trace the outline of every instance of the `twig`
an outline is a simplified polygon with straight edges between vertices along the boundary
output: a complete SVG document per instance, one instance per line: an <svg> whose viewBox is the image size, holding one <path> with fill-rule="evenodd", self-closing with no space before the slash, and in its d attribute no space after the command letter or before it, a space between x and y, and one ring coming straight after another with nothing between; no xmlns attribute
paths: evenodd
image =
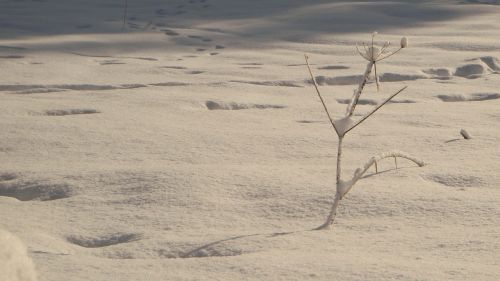
<svg viewBox="0 0 500 281"><path fill-rule="evenodd" d="M359 179L361 179L368 169L373 165L376 167L378 161L387 158L392 157L396 158L397 157L406 159L413 162L420 167L422 167L426 164L421 160L402 152L387 152L389 153L384 153L377 156L371 158L362 168L358 168L354 173L352 179L344 184L344 190L340 192L342 198L349 192Z"/></svg>
<svg viewBox="0 0 500 281"><path fill-rule="evenodd" d="M405 86L385 100L384 102L379 105L373 110L358 121L350 128L349 129L345 131L344 135L359 125L369 117L377 111L388 102L397 95L406 89L409 86Z"/></svg>
<svg viewBox="0 0 500 281"><path fill-rule="evenodd" d="M308 68L310 75L314 85L319 98L321 102L328 117L330 122L334 129L337 135L340 136L339 132L332 118L324 101L321 95L316 81L313 74L308 60L308 57L305 53L304 57L305 57L306 64Z"/></svg>
<svg viewBox="0 0 500 281"><path fill-rule="evenodd" d="M386 50L390 45L390 42L386 42L382 48L378 57L377 56L377 60Z"/></svg>
<svg viewBox="0 0 500 281"><path fill-rule="evenodd" d="M374 70L375 80L377 88L377 91L381 90L380 89L379 80L377 72L377 65L375 61L374 66Z"/></svg>
<svg viewBox="0 0 500 281"><path fill-rule="evenodd" d="M128 0L125 0L124 12L123 21L122 30L124 30L127 22L128 12Z"/></svg>
<svg viewBox="0 0 500 281"><path fill-rule="evenodd" d="M364 88L368 81L368 78L370 74L373 67L373 62L369 61L366 67L366 69L363 78L358 87L355 91L351 100L347 107L346 112L346 117L351 117L354 112L356 106L358 102Z"/></svg>
<svg viewBox="0 0 500 281"><path fill-rule="evenodd" d="M359 49L358 45L356 43L356 49L359 55L367 60L369 60L369 59L366 55L367 52L366 47L364 47L365 51L365 53L362 53Z"/></svg>
<svg viewBox="0 0 500 281"><path fill-rule="evenodd" d="M386 59L392 56L402 50L404 48L399 48L399 49L391 53L390 54L379 59L376 61L381 61Z"/></svg>

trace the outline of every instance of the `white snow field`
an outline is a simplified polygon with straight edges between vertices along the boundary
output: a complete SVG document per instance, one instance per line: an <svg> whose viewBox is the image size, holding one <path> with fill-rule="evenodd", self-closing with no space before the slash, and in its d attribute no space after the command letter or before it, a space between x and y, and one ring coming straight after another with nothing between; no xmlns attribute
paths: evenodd
<svg viewBox="0 0 500 281"><path fill-rule="evenodd" d="M0 270L3 281L36 281L36 276L33 264L31 260L27 255L26 246L16 237L6 231L0 230Z"/></svg>
<svg viewBox="0 0 500 281"><path fill-rule="evenodd" d="M0 3L0 227L18 237L27 247L40 281L288 280L500 280L500 1L401 1L237 0L128 0L127 24L122 29L124 0L5 0ZM397 170L390 158L378 163L379 174L369 171L342 201L332 230L312 231L326 220L335 192L336 138L310 80L304 59L306 52L328 107L336 119L342 116L367 64L356 52L355 45L369 42L372 32L377 30L376 44L391 41L395 50L402 36L409 37L410 47L377 64L382 91L370 82L356 109L355 119L405 85L410 87L344 138L343 167L346 177L373 156L391 150L401 150L426 161L424 168L400 159ZM463 128L473 137L466 141L459 133ZM0 279L10 281L1 266Z"/></svg>

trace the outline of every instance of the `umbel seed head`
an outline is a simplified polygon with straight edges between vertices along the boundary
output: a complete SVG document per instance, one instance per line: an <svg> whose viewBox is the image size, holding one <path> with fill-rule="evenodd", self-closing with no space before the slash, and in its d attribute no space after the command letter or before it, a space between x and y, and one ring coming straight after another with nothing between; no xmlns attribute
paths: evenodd
<svg viewBox="0 0 500 281"><path fill-rule="evenodd" d="M378 57L379 57L381 53L381 49L375 46L371 47L369 47L366 52L367 59L368 57L370 61L376 61Z"/></svg>
<svg viewBox="0 0 500 281"><path fill-rule="evenodd" d="M401 37L401 48L407 48L409 43L408 40L408 38L407 37L403 37L402 39Z"/></svg>

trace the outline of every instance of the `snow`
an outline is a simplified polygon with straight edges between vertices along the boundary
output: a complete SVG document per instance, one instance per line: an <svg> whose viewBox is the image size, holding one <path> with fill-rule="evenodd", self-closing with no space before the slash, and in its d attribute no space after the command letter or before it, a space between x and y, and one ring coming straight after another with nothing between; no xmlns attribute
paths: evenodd
<svg viewBox="0 0 500 281"><path fill-rule="evenodd" d="M7 281L37 281L33 263L27 254L26 246L16 237L10 233L0 229L0 271L2 274L2 280Z"/></svg>
<svg viewBox="0 0 500 281"><path fill-rule="evenodd" d="M49 0L41 1L1 1L0 26L0 227L22 240L40 281L184 280L499 280L500 175L498 169L500 134L499 1L429 1L169 0L129 1L128 24L122 32L123 0ZM334 197L337 138L314 90L303 56L307 53L314 75L323 78L319 87L334 121L344 117L346 104L365 72L366 62L356 51L356 44L368 43L375 29L377 47L389 40L394 51L406 35L412 44L388 59L376 63L382 89L378 92L371 77L351 118L357 121L402 87L408 88L344 137L342 168L346 180L371 156L398 149L427 163L422 167L398 158L398 170L390 157L377 162L379 174L370 167L341 202L333 228L323 231L311 231L326 220ZM459 131L464 128L473 138L464 140Z"/></svg>

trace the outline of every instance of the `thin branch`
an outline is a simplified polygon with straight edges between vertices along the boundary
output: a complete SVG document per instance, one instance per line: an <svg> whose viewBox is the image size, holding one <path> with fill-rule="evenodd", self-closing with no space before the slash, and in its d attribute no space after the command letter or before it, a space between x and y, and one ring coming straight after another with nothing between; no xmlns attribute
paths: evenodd
<svg viewBox="0 0 500 281"><path fill-rule="evenodd" d="M359 49L357 44L356 43L356 48L359 55L365 59L369 61L371 60L366 56L366 47L365 50L365 54L362 53Z"/></svg>
<svg viewBox="0 0 500 281"><path fill-rule="evenodd" d="M341 198L342 198L349 192L359 179L361 179L363 176L372 165L376 165L374 166L377 167L377 162L383 159L392 157L396 158L397 157L406 159L413 162L420 167L422 167L426 164L421 160L402 152L387 152L389 153L384 153L377 156L371 158L362 168L358 168L354 173L353 178L349 181L344 183L344 190L336 192L340 192Z"/></svg>
<svg viewBox="0 0 500 281"><path fill-rule="evenodd" d="M380 90L380 86L379 79L377 72L377 66L375 61L374 66L374 70L375 80L377 88L377 92L378 91Z"/></svg>
<svg viewBox="0 0 500 281"><path fill-rule="evenodd" d="M391 53L390 54L379 59L377 59L377 62L380 61L384 60L392 56L402 50L404 48L399 48L399 49Z"/></svg>
<svg viewBox="0 0 500 281"><path fill-rule="evenodd" d="M128 12L128 0L125 0L124 12L123 21L122 30L124 30L126 25L128 14L127 16Z"/></svg>
<svg viewBox="0 0 500 281"><path fill-rule="evenodd" d="M377 60L386 50L390 45L390 42L386 42L382 48L378 57L377 56Z"/></svg>
<svg viewBox="0 0 500 281"><path fill-rule="evenodd" d="M312 80L319 98L329 119L329 120L335 131L338 136L340 136L339 132L336 126L335 125L333 120L324 101L321 95L316 81L313 74L308 60L308 56L306 55L304 55L306 63L307 66Z"/></svg>
<svg viewBox="0 0 500 281"><path fill-rule="evenodd" d="M385 100L384 102L379 105L373 110L358 121L350 128L349 129L345 131L344 135L348 133L349 131L353 129L359 125L369 117L377 111L388 102L397 95L406 89L409 86L405 86Z"/></svg>
<svg viewBox="0 0 500 281"><path fill-rule="evenodd" d="M364 88L368 81L368 78L370 74L373 67L373 62L369 61L366 67L365 74L364 72L363 79L358 86L358 87L355 91L351 100L347 107L346 112L346 117L351 117L354 112L356 106L358 102Z"/></svg>

